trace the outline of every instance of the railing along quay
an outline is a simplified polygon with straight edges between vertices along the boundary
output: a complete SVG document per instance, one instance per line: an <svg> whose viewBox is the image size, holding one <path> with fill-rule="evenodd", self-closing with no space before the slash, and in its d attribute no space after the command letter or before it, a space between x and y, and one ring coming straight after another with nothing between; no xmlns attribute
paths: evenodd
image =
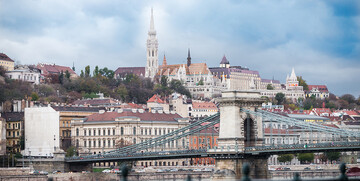
<svg viewBox="0 0 360 181"><path fill-rule="evenodd" d="M342 163L339 168L340 172L340 175L336 178L319 178L305 179L301 179L299 173L295 173L293 179L289 180L290 179L254 179L250 178L250 167L248 164L244 164L243 168L242 169L243 176L240 180L239 178L238 181L271 181L275 180L288 181L359 181L360 179L360 177L350 178L346 175L346 169L347 171L346 164ZM127 181L128 179L129 170L128 169L125 165L122 169L121 176L121 180L123 181ZM190 175L188 175L186 180L189 181L193 180L192 179Z"/></svg>

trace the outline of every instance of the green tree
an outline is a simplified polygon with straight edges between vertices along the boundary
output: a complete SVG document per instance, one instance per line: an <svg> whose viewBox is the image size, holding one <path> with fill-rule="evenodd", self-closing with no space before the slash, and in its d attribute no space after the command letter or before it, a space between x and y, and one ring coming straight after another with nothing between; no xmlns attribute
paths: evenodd
<svg viewBox="0 0 360 181"><path fill-rule="evenodd" d="M65 76L69 81L70 79L71 74L70 73L67 69L65 72Z"/></svg>
<svg viewBox="0 0 360 181"><path fill-rule="evenodd" d="M309 91L307 90L309 90L308 86L306 82L302 77L303 76L297 76L297 80L299 81L299 86L303 86L303 90Z"/></svg>
<svg viewBox="0 0 360 181"><path fill-rule="evenodd" d="M309 163L313 161L314 159L314 154L312 153L299 153L297 157L298 160L302 163Z"/></svg>
<svg viewBox="0 0 360 181"><path fill-rule="evenodd" d="M284 155L279 155L279 157L277 158L279 162L286 163L286 162L290 162L294 157L294 155L292 154L282 154Z"/></svg>
<svg viewBox="0 0 360 181"><path fill-rule="evenodd" d="M354 103L356 102L355 97L353 95L349 94L345 94L341 96L340 99L347 101L349 104Z"/></svg>
<svg viewBox="0 0 360 181"><path fill-rule="evenodd" d="M75 155L76 153L76 148L74 146L70 146L66 151L66 157L71 157Z"/></svg>
<svg viewBox="0 0 360 181"><path fill-rule="evenodd" d="M83 78L84 76L84 72L85 71L81 70L80 77Z"/></svg>
<svg viewBox="0 0 360 181"><path fill-rule="evenodd" d="M274 88L271 84L267 84L267 90L274 90Z"/></svg>
<svg viewBox="0 0 360 181"><path fill-rule="evenodd" d="M99 69L98 66L95 66L95 68L93 74L94 77L97 77L99 73Z"/></svg>
<svg viewBox="0 0 360 181"><path fill-rule="evenodd" d="M89 65L85 67L85 77L90 77L90 66Z"/></svg>
<svg viewBox="0 0 360 181"><path fill-rule="evenodd" d="M63 84L64 78L64 74L62 70L61 73L59 75L58 79L60 84Z"/></svg>
<svg viewBox="0 0 360 181"><path fill-rule="evenodd" d="M285 100L285 95L282 93L277 93L275 97L276 101L277 99L277 104L279 105L283 104L283 103Z"/></svg>
<svg viewBox="0 0 360 181"><path fill-rule="evenodd" d="M167 76L163 76L162 75L161 80L160 82L162 87L167 87L168 85L168 80Z"/></svg>
<svg viewBox="0 0 360 181"><path fill-rule="evenodd" d="M325 154L328 160L333 161L335 161L339 159L341 155L341 153L339 152L325 152Z"/></svg>
<svg viewBox="0 0 360 181"><path fill-rule="evenodd" d="M124 101L125 101L128 96L128 92L125 86L123 85L121 85L117 87L116 92L120 98Z"/></svg>
<svg viewBox="0 0 360 181"><path fill-rule="evenodd" d="M31 95L31 100L33 101L37 101L39 98L38 94L36 92L32 92Z"/></svg>

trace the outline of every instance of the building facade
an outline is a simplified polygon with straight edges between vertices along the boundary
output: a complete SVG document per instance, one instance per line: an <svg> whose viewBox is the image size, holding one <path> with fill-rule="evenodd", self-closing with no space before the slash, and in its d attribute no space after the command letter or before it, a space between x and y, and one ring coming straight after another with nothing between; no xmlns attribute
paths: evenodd
<svg viewBox="0 0 360 181"><path fill-rule="evenodd" d="M25 108L25 148L24 152L26 156L41 157L54 156L54 152L59 151L59 142L60 144L59 137L59 119L60 115L58 111L55 110L51 107L33 107L31 108Z"/></svg>
<svg viewBox="0 0 360 181"><path fill-rule="evenodd" d="M84 118L91 115L99 112L99 110L105 110L105 108L99 107L73 107L57 106L53 106L52 108L57 111L59 112L59 126L60 144L60 148L64 150L65 150L71 146L71 120L74 119Z"/></svg>
<svg viewBox="0 0 360 181"><path fill-rule="evenodd" d="M2 113L1 116L5 119L6 123L6 145L7 153L16 153L20 152L21 148L21 138L23 137L24 131L24 113L22 112L5 112L7 113Z"/></svg>
<svg viewBox="0 0 360 181"><path fill-rule="evenodd" d="M171 132L189 125L189 118L183 118L177 114L165 113L161 111L154 112L147 112L141 109L119 109L112 112L99 111L101 112L89 116L83 119L76 119L72 120L71 124L72 144L76 146L80 155L89 154L94 154L112 150L126 146L142 142ZM134 165L141 166L168 166L183 165L187 163L184 159L178 159L174 160L167 160L161 161L157 160L149 161L139 161ZM180 141L176 141L170 142L164 146L155 147L152 151L161 151L183 149L188 148L188 141L186 137Z"/></svg>
<svg viewBox="0 0 360 181"><path fill-rule="evenodd" d="M219 110L217 106L212 102L203 102L197 101L192 103L192 112L191 117L196 118L201 118L208 117L214 114L218 113Z"/></svg>
<svg viewBox="0 0 360 181"><path fill-rule="evenodd" d="M329 92L326 85L308 85L309 90L307 91L306 92L306 97L311 97L313 96L317 99L323 99L321 100L328 98L329 96Z"/></svg>
<svg viewBox="0 0 360 181"><path fill-rule="evenodd" d="M29 82L37 85L40 84L40 70L36 68L31 67L27 67L23 66L25 67L20 67L16 69L11 71L7 71L6 74L10 79L19 80Z"/></svg>
<svg viewBox="0 0 360 181"><path fill-rule="evenodd" d="M0 66L5 67L3 68L7 71L11 71L14 70L14 61L5 54L4 53L0 53Z"/></svg>

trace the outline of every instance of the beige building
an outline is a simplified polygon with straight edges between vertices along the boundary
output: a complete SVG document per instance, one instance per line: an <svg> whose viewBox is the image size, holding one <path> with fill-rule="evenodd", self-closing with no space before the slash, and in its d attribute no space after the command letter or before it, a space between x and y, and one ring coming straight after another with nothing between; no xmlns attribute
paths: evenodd
<svg viewBox="0 0 360 181"><path fill-rule="evenodd" d="M163 113L163 111L151 112L147 112L141 109L119 109L112 112L99 111L101 112L89 116L83 119L73 119L71 122L71 126L72 144L76 146L80 155L89 154L95 154L134 144L166 134L186 126L189 125L189 118L183 118L177 114L173 114ZM149 161L139 161L135 164L138 166L172 166L185 164L184 159L178 159L176 160L167 160L161 161L157 160ZM188 147L187 137L178 142L171 142L164 147L160 147L153 150L159 151L175 149L184 149ZM112 165L116 163L108 163Z"/></svg>
<svg viewBox="0 0 360 181"><path fill-rule="evenodd" d="M161 95L154 94L147 102L147 107L149 110L150 111L156 111L160 110L165 112L169 112L169 104L165 101L167 100L163 100L160 96Z"/></svg>
<svg viewBox="0 0 360 181"><path fill-rule="evenodd" d="M192 117L199 118L208 117L214 114L218 113L219 110L217 106L212 102L203 102L197 101L192 103Z"/></svg>
<svg viewBox="0 0 360 181"><path fill-rule="evenodd" d="M59 119L59 126L60 144L60 148L64 150L71 146L71 121L72 119L83 118L99 112L99 110L105 110L105 108L97 107L73 107L57 106L53 106L52 108L57 111L58 111L60 116Z"/></svg>
<svg viewBox="0 0 360 181"><path fill-rule="evenodd" d="M191 115L192 107L192 103L191 105L192 100L187 98L185 95L182 95L177 93L173 93L169 101L170 107L170 111L174 111L178 114L183 117L189 117L193 116Z"/></svg>
<svg viewBox="0 0 360 181"><path fill-rule="evenodd" d="M24 113L22 112L8 112L6 113L2 113L2 117L6 120L6 144L7 152L10 153L15 153L20 152L21 148L21 137L23 136L24 132Z"/></svg>
<svg viewBox="0 0 360 181"><path fill-rule="evenodd" d="M5 54L4 53L0 53L0 66L4 67L6 71L10 71L14 70L14 61Z"/></svg>

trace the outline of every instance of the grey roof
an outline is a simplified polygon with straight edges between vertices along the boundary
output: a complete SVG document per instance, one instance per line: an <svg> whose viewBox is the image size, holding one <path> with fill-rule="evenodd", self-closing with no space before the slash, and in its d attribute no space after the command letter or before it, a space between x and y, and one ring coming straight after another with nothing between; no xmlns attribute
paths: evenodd
<svg viewBox="0 0 360 181"><path fill-rule="evenodd" d="M225 55L224 55L221 62L219 63L222 64L229 64L229 62L226 57Z"/></svg>

